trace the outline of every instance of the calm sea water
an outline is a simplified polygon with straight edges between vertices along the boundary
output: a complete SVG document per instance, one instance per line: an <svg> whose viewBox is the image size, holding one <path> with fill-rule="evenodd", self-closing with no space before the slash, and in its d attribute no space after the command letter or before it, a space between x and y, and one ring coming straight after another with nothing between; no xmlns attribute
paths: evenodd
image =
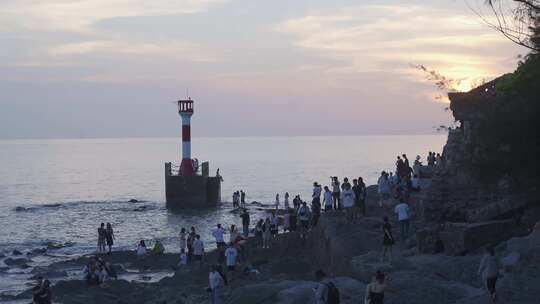
<svg viewBox="0 0 540 304"><path fill-rule="evenodd" d="M18 249L22 251L42 247L47 241L62 242L74 242L73 246L59 250L63 255L95 251L97 225L101 222L111 222L115 230L117 247L133 248L138 240L161 238L168 249L177 250L177 238L180 227L196 226L209 246L213 246L210 231L218 221L224 224L240 223L238 216L233 213L229 202L214 210L185 212L176 215L164 209L164 161L179 161L181 141L176 138L151 138L147 139L92 139L0 141L0 221L2 228L0 235L0 253ZM233 191L243 189L247 194L247 202L272 203L276 193L298 194L307 199L310 195L312 181L328 184L330 175L353 177L362 176L368 184L374 184L381 170L393 168L396 155L406 153L412 161L417 154L424 156L429 151L441 151L446 138L443 134L417 136L292 137L234 138L197 138L193 140L192 154L202 161L209 159L212 175L218 167L224 179L222 187L222 200L230 202ZM138 199L139 203L128 203L129 199Z"/></svg>

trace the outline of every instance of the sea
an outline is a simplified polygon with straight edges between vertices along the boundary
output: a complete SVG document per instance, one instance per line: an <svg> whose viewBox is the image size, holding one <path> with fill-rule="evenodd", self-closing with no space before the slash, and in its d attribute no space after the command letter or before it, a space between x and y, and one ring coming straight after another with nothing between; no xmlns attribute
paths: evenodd
<svg viewBox="0 0 540 304"><path fill-rule="evenodd" d="M164 162L180 162L181 156L181 142L179 138L119 138L85 139L9 140L0 140L0 293L13 294L25 289L31 270L6 268L2 261L16 250L24 254L35 249L51 247L45 256L34 259L32 266L40 266L59 260L95 252L99 223L111 223L115 232L115 249L134 249L139 240L161 240L169 252L178 252L178 235L181 228L195 226L209 248L215 246L210 233L217 223L227 226L241 223L238 213L232 209L232 192L239 190L246 192L246 199L255 219L265 214L251 202L272 205L278 192L282 198L286 191L293 197L298 194L307 201L310 196L312 183L316 181L324 186L330 184L330 176L355 178L362 177L368 186L375 183L382 170L394 170L396 155L407 154L411 162L419 155L425 160L428 151L441 152L447 135L422 135L275 137L244 137L192 138L192 157L209 162L212 176L218 168L224 180L222 184L222 204L212 209L171 212L165 208L164 179Z"/></svg>

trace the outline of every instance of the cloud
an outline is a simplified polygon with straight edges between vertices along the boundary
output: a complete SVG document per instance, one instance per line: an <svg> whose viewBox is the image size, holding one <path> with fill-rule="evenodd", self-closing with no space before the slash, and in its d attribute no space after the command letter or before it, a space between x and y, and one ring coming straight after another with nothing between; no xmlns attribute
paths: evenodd
<svg viewBox="0 0 540 304"><path fill-rule="evenodd" d="M500 65L510 57L515 56L516 48L508 47L509 43L503 38L483 25L476 17L463 14L452 14L445 10L411 5L403 6L364 5L342 9L332 14L316 14L287 20L275 26L274 30L292 37L295 46L332 58L341 60L345 62L342 69L345 73L362 72L382 72L400 74L412 63L421 63L437 69L442 73L450 77L464 78L493 77L504 72L508 65ZM332 67L332 71L337 71L336 67ZM492 51L497 48L497 52Z"/></svg>
<svg viewBox="0 0 540 304"><path fill-rule="evenodd" d="M227 0L48 0L44 1L38 0L3 0L0 4L0 25L0 29L13 28L17 27L35 31L58 30L88 33L93 31L91 25L101 20L119 17L151 16L189 14L201 12L216 4L223 3Z"/></svg>

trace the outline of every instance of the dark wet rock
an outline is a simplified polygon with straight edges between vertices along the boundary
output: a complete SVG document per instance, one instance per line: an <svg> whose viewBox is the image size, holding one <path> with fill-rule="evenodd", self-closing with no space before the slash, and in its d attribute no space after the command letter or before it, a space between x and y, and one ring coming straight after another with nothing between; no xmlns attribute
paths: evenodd
<svg viewBox="0 0 540 304"><path fill-rule="evenodd" d="M131 199L127 202L131 203L135 203L140 202L136 199Z"/></svg>
<svg viewBox="0 0 540 304"><path fill-rule="evenodd" d="M0 253L0 258L2 258L6 257L6 255L2 253Z"/></svg>
<svg viewBox="0 0 540 304"><path fill-rule="evenodd" d="M47 252L47 248L36 248L34 249L30 252L27 254L34 255L38 255L45 254Z"/></svg>
<svg viewBox="0 0 540 304"><path fill-rule="evenodd" d="M16 250L16 249L12 251L12 255L16 256L21 255L22 255L22 252L18 250Z"/></svg>
<svg viewBox="0 0 540 304"><path fill-rule="evenodd" d="M36 279L40 277L49 279L52 278L58 278L67 277L68 273L64 270L48 269L50 268L44 267L36 267L32 269L31 273L34 274L30 279Z"/></svg>
<svg viewBox="0 0 540 304"><path fill-rule="evenodd" d="M26 258L8 258L4 260L4 263L9 266L15 266L23 268L26 268L27 264L32 261L31 260Z"/></svg>
<svg viewBox="0 0 540 304"><path fill-rule="evenodd" d="M131 210L137 212L146 211L148 207L144 205L145 206L141 206L133 209Z"/></svg>

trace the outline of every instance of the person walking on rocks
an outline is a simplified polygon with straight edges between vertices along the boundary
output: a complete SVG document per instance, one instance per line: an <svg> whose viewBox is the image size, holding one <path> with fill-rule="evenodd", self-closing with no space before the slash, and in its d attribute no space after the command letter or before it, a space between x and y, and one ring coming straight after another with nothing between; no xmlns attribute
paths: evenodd
<svg viewBox="0 0 540 304"><path fill-rule="evenodd" d="M114 232L111 224L107 222L105 232L106 243L109 249L108 254L111 254L112 250L112 247L114 243L115 235L114 237Z"/></svg>
<svg viewBox="0 0 540 304"><path fill-rule="evenodd" d="M200 235L197 234L195 237L195 241L194 239L192 246L193 246L193 257L194 261L198 261L199 263L199 268L202 268L203 257L204 253L204 244L202 240L200 240Z"/></svg>
<svg viewBox="0 0 540 304"><path fill-rule="evenodd" d="M101 253L106 251L105 247L106 245L106 233L105 224L103 223L101 223L99 228L98 229L98 240L97 244L98 248L98 252Z"/></svg>
<svg viewBox="0 0 540 304"><path fill-rule="evenodd" d="M400 197L400 202L394 209L394 213L397 214L398 219L400 226L400 231L401 237L403 241L407 239L408 237L410 223L409 220L409 205L401 198Z"/></svg>
<svg viewBox="0 0 540 304"><path fill-rule="evenodd" d="M277 193L275 197L275 210L277 211L279 208L280 202L279 193Z"/></svg>
<svg viewBox="0 0 540 304"><path fill-rule="evenodd" d="M337 176L333 176L335 177L331 177L332 183L331 181L333 200L333 206L334 210L342 209L341 208L340 196L341 198L340 191L340 183Z"/></svg>
<svg viewBox="0 0 540 304"><path fill-rule="evenodd" d="M499 273L499 267L497 259L495 255L494 249L491 247L487 249L486 255L482 259L479 266L478 273L484 281L487 289L490 295L492 302L495 303L496 301L496 283Z"/></svg>
<svg viewBox="0 0 540 304"><path fill-rule="evenodd" d="M366 288L365 303L374 304L384 304L384 294L386 289L385 276L381 271L377 271L374 280L369 284L368 284Z"/></svg>
<svg viewBox="0 0 540 304"><path fill-rule="evenodd" d="M250 216L247 210L247 209L244 208L242 213L241 215L243 231L244 236L247 238L249 235Z"/></svg>
<svg viewBox="0 0 540 304"><path fill-rule="evenodd" d="M382 254L381 261L383 264L386 260L388 255L388 260L391 266L392 262L392 246L395 244L394 239L392 233L392 228L389 222L389 218L385 216L383 219L384 224L383 225L383 250Z"/></svg>

